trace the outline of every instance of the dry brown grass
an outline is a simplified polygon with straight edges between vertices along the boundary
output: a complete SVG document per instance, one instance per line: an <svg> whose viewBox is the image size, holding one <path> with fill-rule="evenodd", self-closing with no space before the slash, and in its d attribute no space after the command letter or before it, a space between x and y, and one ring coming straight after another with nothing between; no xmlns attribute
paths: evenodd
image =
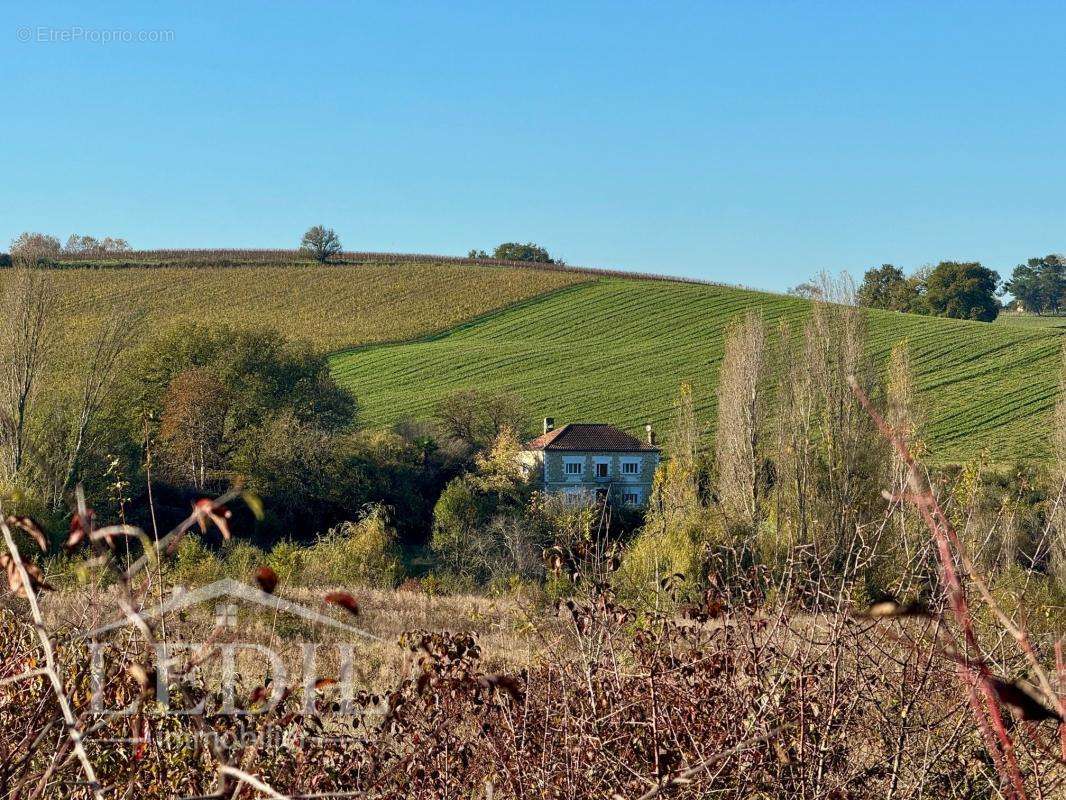
<svg viewBox="0 0 1066 800"><path fill-rule="evenodd" d="M439 596L413 591L342 587L295 588L279 587L277 595L358 627L377 638L357 641L355 664L359 685L377 692L392 684L404 668L404 651L396 645L403 633L410 631L448 631L473 634L481 645L485 665L490 669L513 669L529 664L539 643L531 619L538 616L531 603L513 598L466 594ZM245 604L237 604L237 627L216 641L264 644L273 641L291 668L295 667L299 642L314 642L325 645L351 640L327 628ZM53 592L42 596L41 605L49 629L62 633L82 633L122 619L115 590L90 587ZM167 637L170 641L202 643L211 640L216 621L215 603L209 602L177 615L168 615L165 620ZM354 620L322 603L326 593L339 589L353 593L361 611ZM245 659L241 678L250 683L262 677L267 664L260 658ZM326 660L319 666L322 676L336 676L336 662L327 659L336 652L325 647ZM23 604L9 593L0 594L0 606L20 611ZM156 607L158 595L150 589L145 611ZM537 628L543 631L546 622L539 618Z"/></svg>

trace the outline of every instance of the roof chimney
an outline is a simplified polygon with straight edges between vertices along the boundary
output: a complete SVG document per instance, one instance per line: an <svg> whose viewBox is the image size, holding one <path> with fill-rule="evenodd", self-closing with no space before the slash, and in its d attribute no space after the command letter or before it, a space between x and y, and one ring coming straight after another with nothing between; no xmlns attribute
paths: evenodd
<svg viewBox="0 0 1066 800"><path fill-rule="evenodd" d="M656 438L651 422L645 424L646 441L649 446L656 446Z"/></svg>
<svg viewBox="0 0 1066 800"><path fill-rule="evenodd" d="M554 418L550 417L545 417L543 420L543 433L546 434L550 432L554 429Z"/></svg>

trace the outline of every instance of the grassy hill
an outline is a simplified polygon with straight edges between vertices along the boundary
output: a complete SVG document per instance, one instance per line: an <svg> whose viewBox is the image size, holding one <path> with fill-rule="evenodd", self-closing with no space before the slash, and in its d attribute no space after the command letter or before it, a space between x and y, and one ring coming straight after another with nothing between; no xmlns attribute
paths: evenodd
<svg viewBox="0 0 1066 800"><path fill-rule="evenodd" d="M810 310L805 300L723 286L634 278L586 270L516 268L512 265L376 254L350 254L344 265L318 266L300 262L292 251L156 251L105 264L76 261L54 272L71 340L114 308L134 304L147 308L153 330L198 321L236 325L267 325L333 353L334 374L356 393L368 425L430 415L438 398L454 389L473 386L517 391L527 398L534 414L565 420L604 420L634 430L648 420L667 429L679 382L692 382L703 419L713 422L715 383L725 328L737 314L756 307L770 323L789 318L797 329ZM963 460L986 448L997 461L1046 455L1049 419L1057 387L1061 318L1005 318L993 325L873 311L870 318L872 353L881 358L902 338L909 338L922 397L930 420L931 447L937 460Z"/></svg>
<svg viewBox="0 0 1066 800"><path fill-rule="evenodd" d="M1014 327L1025 327L1030 328L1034 327L1057 328L1066 329L1066 315L1040 315L1025 313L1001 313L995 321L996 324Z"/></svg>
<svg viewBox="0 0 1066 800"><path fill-rule="evenodd" d="M334 356L335 375L358 394L368 423L382 423L428 415L439 397L457 388L470 386L517 391L528 399L535 413L565 420L604 420L634 431L646 420L667 428L679 382L692 382L701 414L711 421L715 411L714 392L725 327L737 314L756 307L770 323L786 318L799 325L811 308L804 300L726 287L605 279L564 289L482 317L421 341L359 349ZM1046 455L1047 426L1057 387L1061 330L1053 328L1016 327L879 312L870 314L870 351L883 358L899 339L909 339L921 396L930 419L930 446L937 461L965 460L985 448L996 461Z"/></svg>

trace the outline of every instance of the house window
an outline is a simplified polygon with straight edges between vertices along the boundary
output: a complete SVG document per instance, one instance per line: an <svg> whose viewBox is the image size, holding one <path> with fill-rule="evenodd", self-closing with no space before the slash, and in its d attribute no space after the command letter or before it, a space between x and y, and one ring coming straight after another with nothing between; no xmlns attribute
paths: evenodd
<svg viewBox="0 0 1066 800"><path fill-rule="evenodd" d="M595 476L598 478L604 478L608 477L609 469L608 463L604 462L597 462L595 465Z"/></svg>
<svg viewBox="0 0 1066 800"><path fill-rule="evenodd" d="M566 475L581 475L583 464L579 461L569 461L564 463L564 471Z"/></svg>
<svg viewBox="0 0 1066 800"><path fill-rule="evenodd" d="M627 490L622 494L623 503L628 506L635 506L640 504L640 492L633 490Z"/></svg>
<svg viewBox="0 0 1066 800"><path fill-rule="evenodd" d="M640 475L640 461L624 461L621 466L623 475Z"/></svg>

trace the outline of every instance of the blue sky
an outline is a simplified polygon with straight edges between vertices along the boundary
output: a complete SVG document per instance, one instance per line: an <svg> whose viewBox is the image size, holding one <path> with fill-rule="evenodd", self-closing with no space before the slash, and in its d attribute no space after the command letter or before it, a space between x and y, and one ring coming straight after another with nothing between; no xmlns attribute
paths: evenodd
<svg viewBox="0 0 1066 800"><path fill-rule="evenodd" d="M350 249L460 254L507 240L535 240L572 263L679 274L778 290L793 285L822 269L855 272L888 261L908 270L943 259L977 259L1005 274L1026 257L1062 250L1066 207L1066 60L1061 55L1066 9L1050 4L908 3L403 3L182 3L6 4L0 18L0 97L5 111L0 143L0 244L25 230L124 236L136 247L295 247L304 228L320 222L334 227ZM49 41L79 27L84 31L173 31L168 42Z"/></svg>

